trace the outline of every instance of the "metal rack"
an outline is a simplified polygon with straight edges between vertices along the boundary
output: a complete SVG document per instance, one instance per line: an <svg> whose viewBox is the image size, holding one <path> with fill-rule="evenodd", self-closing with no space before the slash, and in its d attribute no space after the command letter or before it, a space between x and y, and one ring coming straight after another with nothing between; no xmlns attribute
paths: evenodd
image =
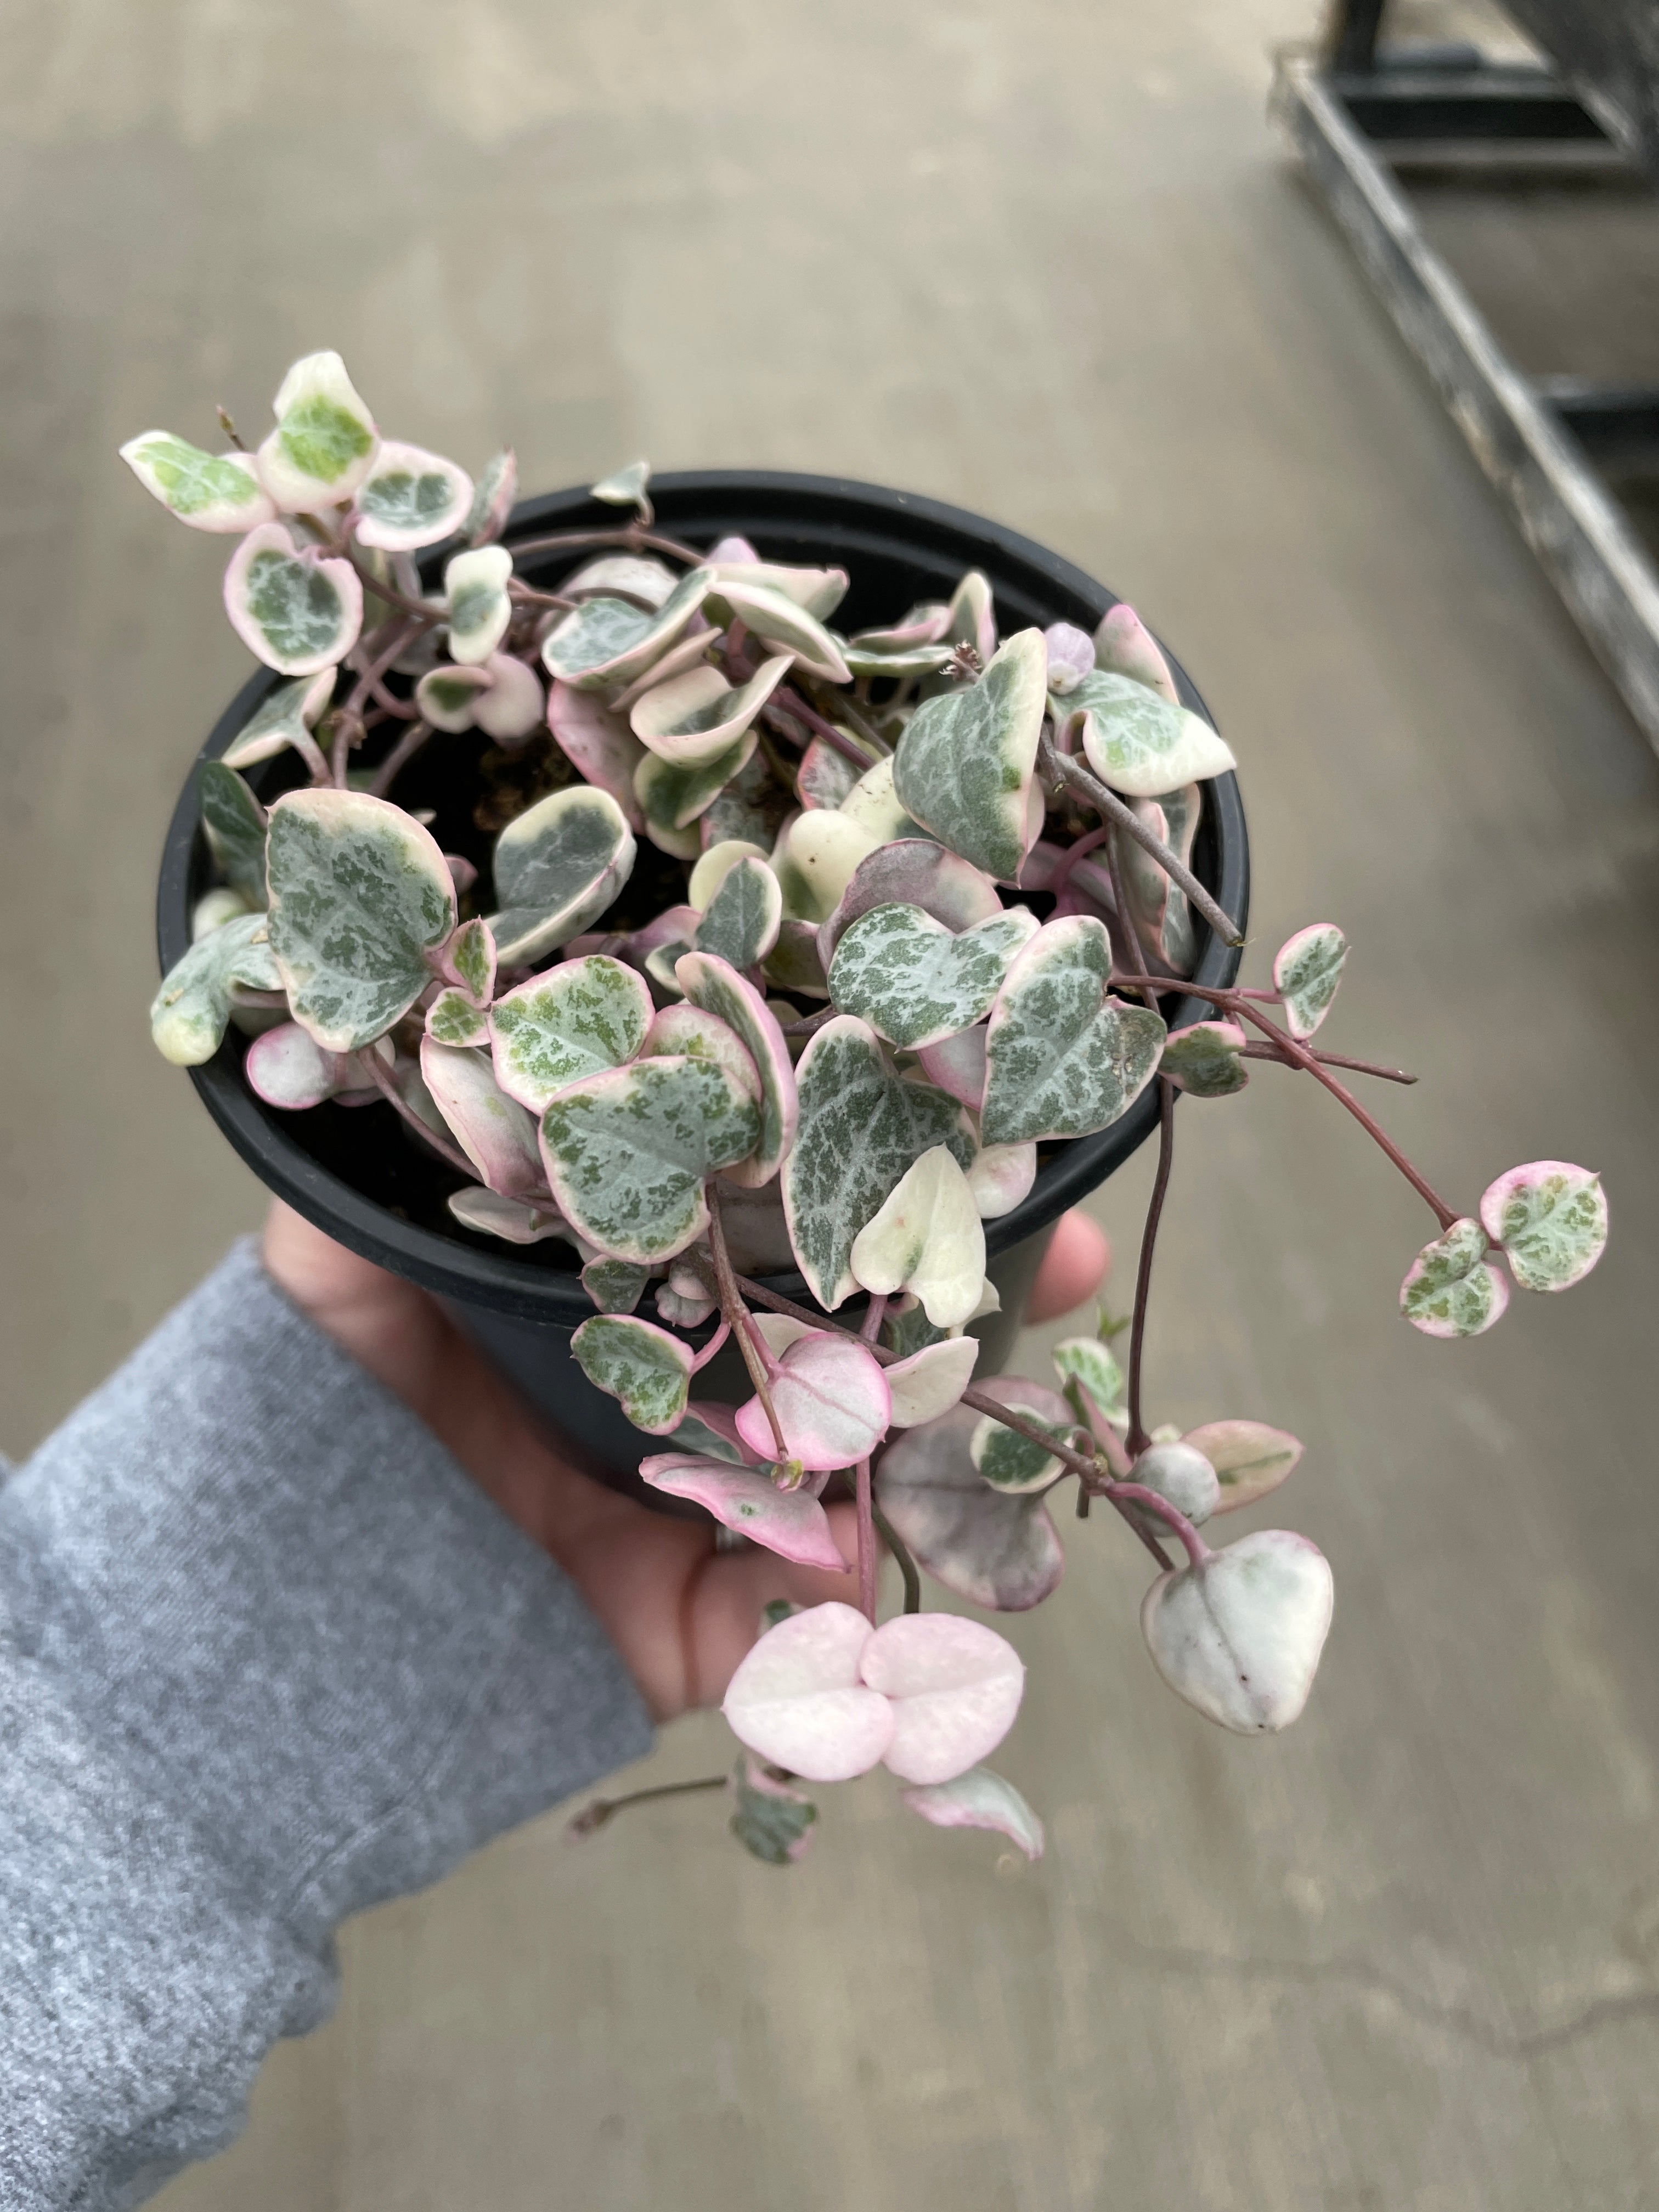
<svg viewBox="0 0 1659 2212"><path fill-rule="evenodd" d="M1651 742L1659 750L1659 572L1598 473L1596 461L1659 465L1659 386L1612 386L1570 377L1528 378L1509 360L1452 270L1429 243L1395 173L1413 165L1511 179L1606 172L1631 176L1634 163L1659 163L1659 135L1648 125L1653 100L1637 64L1648 51L1659 56L1659 6L1655 0L1603 0L1601 27L1588 53L1573 27L1583 13L1559 0L1511 0L1511 13L1571 70L1492 60L1468 44L1387 47L1379 43L1385 0L1340 0L1324 53L1280 55L1271 106L1407 344L1425 364L1485 472L1510 501L1534 551ZM1551 38L1558 9L1567 27L1559 42ZM1621 9L1637 34L1620 39Z"/></svg>

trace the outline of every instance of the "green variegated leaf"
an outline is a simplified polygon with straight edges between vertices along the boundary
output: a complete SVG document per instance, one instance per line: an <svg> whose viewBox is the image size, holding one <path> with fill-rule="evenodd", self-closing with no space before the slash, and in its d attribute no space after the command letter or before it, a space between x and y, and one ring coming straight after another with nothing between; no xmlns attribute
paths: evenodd
<svg viewBox="0 0 1659 2212"><path fill-rule="evenodd" d="M149 1010L153 1040L164 1057L177 1066L196 1066L210 1060L222 1043L231 1011L234 987L265 991L281 989L283 980L266 939L267 918L262 912L234 918L198 941L166 976Z"/></svg>
<svg viewBox="0 0 1659 2212"><path fill-rule="evenodd" d="M676 1428L685 1411L692 1369L690 1347L653 1324L629 1315L600 1314L580 1325L572 1337L571 1350L590 1382L617 1399L632 1424L647 1434L663 1436Z"/></svg>
<svg viewBox="0 0 1659 2212"><path fill-rule="evenodd" d="M902 1080L893 1072L869 1026L854 1018L839 1015L812 1036L796 1072L800 1115L795 1141L783 1167L783 1196L793 1250L813 1294L826 1311L834 1311L857 1286L851 1259L853 1243L916 1159L942 1144L964 1170L974 1153L957 1102L932 1086Z"/></svg>
<svg viewBox="0 0 1659 2212"><path fill-rule="evenodd" d="M290 746L315 756L316 750L308 736L332 696L337 671L331 665L311 676L301 678L279 686L267 696L222 757L224 767L238 770L258 763Z"/></svg>
<svg viewBox="0 0 1659 2212"><path fill-rule="evenodd" d="M488 1012L461 990L451 987L441 992L426 1012L425 1033L440 1044L453 1048L487 1047L490 1042Z"/></svg>
<svg viewBox="0 0 1659 2212"><path fill-rule="evenodd" d="M421 1042L420 1063L422 1078L447 1127L487 1186L502 1195L522 1197L539 1190L543 1181L535 1120L518 1103L507 1097L495 1084L489 1056L481 1051L449 1048L428 1036Z"/></svg>
<svg viewBox="0 0 1659 2212"><path fill-rule="evenodd" d="M650 1268L623 1261L599 1259L589 1261L580 1272L584 1289L601 1313L610 1315L631 1314L652 1279Z"/></svg>
<svg viewBox="0 0 1659 2212"><path fill-rule="evenodd" d="M525 966L576 937L611 903L631 874L637 848L619 805L605 793L580 786L555 793L516 817L498 836L493 858L494 883L501 909L489 918L501 966Z"/></svg>
<svg viewBox="0 0 1659 2212"><path fill-rule="evenodd" d="M717 559L717 548L708 555L708 564L720 583L732 582L778 592L800 607L820 623L827 622L845 597L850 580L846 569L781 565L754 560Z"/></svg>
<svg viewBox="0 0 1659 2212"><path fill-rule="evenodd" d="M1243 1089L1249 1079L1242 1054L1247 1041L1243 1029L1230 1021L1218 1019L1196 1022L1166 1036L1158 1071L1194 1097L1228 1096Z"/></svg>
<svg viewBox="0 0 1659 2212"><path fill-rule="evenodd" d="M1048 1488L1062 1474L1062 1462L1054 1454L988 1415L982 1416L969 1435L969 1455L983 1481L1004 1494L1031 1493ZM1072 1425L1071 1410L1061 1397L1042 1385L1016 1377L1000 1381L995 1394L1006 1407L1023 1414L1060 1444L1068 1442Z"/></svg>
<svg viewBox="0 0 1659 2212"><path fill-rule="evenodd" d="M694 949L715 955L739 971L750 969L763 960L775 945L781 916L781 894L777 878L765 860L751 855L742 860L724 876L697 925Z"/></svg>
<svg viewBox="0 0 1659 2212"><path fill-rule="evenodd" d="M641 1049L642 1056L686 1056L709 1060L724 1067L758 1104L763 1098L762 1081L754 1060L729 1024L682 999L656 1012Z"/></svg>
<svg viewBox="0 0 1659 2212"><path fill-rule="evenodd" d="M771 1180L794 1141L797 1129L798 1098L795 1076L787 1044L776 1018L760 995L739 972L717 955L697 950L679 957L674 970L676 982L693 1006L716 1018L732 1030L752 1063L760 1084L760 1127L753 1153L728 1168L726 1179L745 1188L757 1188Z"/></svg>
<svg viewBox="0 0 1659 2212"><path fill-rule="evenodd" d="M236 453L214 456L167 432L152 429L127 442L118 450L142 484L176 517L196 529L221 533L240 532L272 520L275 511L250 456Z"/></svg>
<svg viewBox="0 0 1659 2212"><path fill-rule="evenodd" d="M649 613L621 599L601 595L589 599L556 626L543 645L543 659L550 675L586 691L628 684L650 667L685 629L708 595L712 578L701 568L685 575L658 611Z"/></svg>
<svg viewBox="0 0 1659 2212"><path fill-rule="evenodd" d="M489 1016L496 1080L506 1093L537 1114L568 1086L632 1060L641 1051L653 1015L649 992L638 972L605 955L564 962L498 998Z"/></svg>
<svg viewBox="0 0 1659 2212"><path fill-rule="evenodd" d="M551 1101L542 1116L542 1148L552 1193L578 1231L604 1255L647 1263L672 1257L704 1231L708 1219L702 1187L708 1176L745 1158L754 1148L760 1129L760 1111L725 1070L703 1059L646 1059L585 1081Z"/></svg>
<svg viewBox="0 0 1659 2212"><path fill-rule="evenodd" d="M1166 1032L1160 1016L1109 997L1110 944L1105 927L1092 917L1073 916L1045 925L1017 957L991 1015L987 1034L988 1076L981 1127L987 1145L1091 1134L1119 1120L1156 1073Z"/></svg>
<svg viewBox="0 0 1659 2212"><path fill-rule="evenodd" d="M858 1015L889 1041L906 1049L919 1049L972 1026L988 1013L1018 951L1037 930L1036 920L1024 907L1010 909L956 935L917 906L895 903L876 907L855 920L845 931L834 954L828 978L832 1000L840 1011Z"/></svg>
<svg viewBox="0 0 1659 2212"><path fill-rule="evenodd" d="M356 496L358 540L362 544L388 550L410 550L437 543L459 530L470 511L474 492L471 477L449 460L413 445L383 441Z"/></svg>
<svg viewBox="0 0 1659 2212"><path fill-rule="evenodd" d="M515 452L508 447L494 456L476 481L471 506L460 531L468 544L477 548L498 537L505 526L516 497L517 468Z"/></svg>
<svg viewBox="0 0 1659 2212"><path fill-rule="evenodd" d="M819 620L788 594L767 585L749 580L756 570L735 567L712 586L711 611L720 621L742 620L749 632L775 653L792 656L807 672L836 684L849 682L851 673L833 636Z"/></svg>
<svg viewBox="0 0 1659 2212"><path fill-rule="evenodd" d="M914 676L930 676L943 668L954 656L956 647L951 642L917 643L885 651L872 648L854 640L842 647L842 656L853 677L897 678Z"/></svg>
<svg viewBox="0 0 1659 2212"><path fill-rule="evenodd" d="M796 998L823 999L828 996L827 981L818 951L817 927L810 923L787 917L781 921L777 941L763 966L768 983Z"/></svg>
<svg viewBox="0 0 1659 2212"><path fill-rule="evenodd" d="M198 791L203 822L216 861L232 887L244 896L251 907L263 907L265 902L265 816L242 777L219 762L207 762L198 772Z"/></svg>
<svg viewBox="0 0 1659 2212"><path fill-rule="evenodd" d="M1516 1284L1530 1291L1559 1291L1577 1282L1595 1267L1605 1249L1609 1231L1607 1200L1598 1176L1571 1163L1543 1159L1508 1170L1486 1190L1480 1203L1480 1218L1489 1237L1502 1245Z"/></svg>
<svg viewBox="0 0 1659 2212"><path fill-rule="evenodd" d="M757 734L752 727L743 733L729 749L709 761L693 764L673 763L647 751L636 768L634 781L635 795L654 837L685 831L747 763L757 748ZM693 831L686 857L698 850L701 841Z"/></svg>
<svg viewBox="0 0 1659 2212"><path fill-rule="evenodd" d="M933 1825L943 1827L987 1830L1002 1834L1014 1843L1030 1862L1042 1858L1045 1846L1044 1826L1018 1789L981 1764L949 1781L906 1789L901 1794L904 1805Z"/></svg>
<svg viewBox="0 0 1659 2212"><path fill-rule="evenodd" d="M422 676L416 685L415 703L419 714L434 728L454 735L473 727L477 706L490 687L490 678L483 666L441 664Z"/></svg>
<svg viewBox="0 0 1659 2212"><path fill-rule="evenodd" d="M916 905L953 932L961 932L996 916L1003 910L995 888L984 873L929 839L910 838L882 845L859 862L833 914L819 932L820 957L828 964L842 934L860 915L883 903Z"/></svg>
<svg viewBox="0 0 1659 2212"><path fill-rule="evenodd" d="M628 553L604 554L586 562L563 580L559 588L562 594L574 598L606 591L645 601L652 609L659 609L666 602L679 579L678 574L657 557Z"/></svg>
<svg viewBox="0 0 1659 2212"><path fill-rule="evenodd" d="M750 1854L766 1864L781 1866L799 1862L808 1849L817 1815L817 1807L802 1793L775 1777L765 1765L746 1750L736 1763L727 1785L737 1802L729 1824L731 1832Z"/></svg>
<svg viewBox="0 0 1659 2212"><path fill-rule="evenodd" d="M1069 1402L1085 1427L1091 1426L1085 1407L1073 1396L1073 1385L1079 1385L1101 1414L1114 1422L1124 1406L1127 1384L1121 1366L1109 1346L1097 1338L1080 1337L1065 1340L1054 1346L1051 1356Z"/></svg>
<svg viewBox="0 0 1659 2212"><path fill-rule="evenodd" d="M1064 725L1081 715L1084 748L1092 770L1113 789L1132 795L1156 798L1187 784L1215 776L1236 767L1234 757L1212 726L1190 710L1170 703L1131 676L1097 669L1056 702L1056 717Z"/></svg>
<svg viewBox="0 0 1659 2212"><path fill-rule="evenodd" d="M1322 1024L1338 988L1348 947L1345 935L1334 924L1315 924L1297 932L1279 948L1273 967L1274 987L1280 994L1290 1032L1301 1040L1312 1036Z"/></svg>
<svg viewBox="0 0 1659 2212"><path fill-rule="evenodd" d="M377 428L337 352L323 351L298 360L288 372L272 404L277 426L258 449L258 464L262 482L280 510L297 513L338 503L351 497L369 471L378 444Z"/></svg>
<svg viewBox="0 0 1659 2212"><path fill-rule="evenodd" d="M295 1018L325 1048L342 1052L359 1049L388 1030L433 979L428 957L450 937L456 922L455 896L451 872L435 841L408 815L386 801L352 791L313 790L283 794L271 811L267 842L270 938Z"/></svg>
<svg viewBox="0 0 1659 2212"><path fill-rule="evenodd" d="M1480 1334L1499 1320L1507 1307L1510 1288L1501 1272L1487 1262L1488 1240L1480 1223L1465 1217L1420 1251L1401 1286L1400 1304L1402 1315L1424 1334L1438 1338L1459 1338Z"/></svg>
<svg viewBox="0 0 1659 2212"><path fill-rule="evenodd" d="M362 626L362 586L356 570L345 560L325 558L310 548L300 552L285 525L271 522L250 531L231 559L224 580L224 603L232 626L259 659L283 673L295 677L318 672L342 660L356 642Z"/></svg>
<svg viewBox="0 0 1659 2212"><path fill-rule="evenodd" d="M1155 970L1190 975L1196 956L1196 937L1188 896L1142 846L1127 835L1117 841L1118 875L1134 926ZM1136 799L1131 802L1133 813L1185 864L1188 863L1201 811L1201 787L1194 782L1163 795L1160 799Z"/></svg>
<svg viewBox="0 0 1659 2212"><path fill-rule="evenodd" d="M1017 877L1027 848L1027 803L1045 707L1046 650L1040 630L1018 632L994 656L978 682L925 702L915 712L901 738L895 762L895 787L898 799L913 818L953 852L996 878L1011 881Z"/></svg>
<svg viewBox="0 0 1659 2212"><path fill-rule="evenodd" d="M1148 687L1172 705L1179 705L1178 691L1166 659L1133 608L1121 602L1109 610L1097 629L1093 641L1095 665L1103 671L1124 674Z"/></svg>
<svg viewBox="0 0 1659 2212"><path fill-rule="evenodd" d="M446 970L477 1005L487 1007L494 993L498 954L489 923L476 918L461 925L445 950L443 958Z"/></svg>
<svg viewBox="0 0 1659 2212"><path fill-rule="evenodd" d="M744 840L722 840L706 846L690 875L687 895L689 904L700 914L706 911L726 876L743 859L752 856L765 861L768 849Z"/></svg>
<svg viewBox="0 0 1659 2212"><path fill-rule="evenodd" d="M480 665L495 651L511 623L512 604L506 587L513 571L512 556L505 547L491 544L455 555L445 567L445 585L449 652L456 664Z"/></svg>
<svg viewBox="0 0 1659 2212"><path fill-rule="evenodd" d="M630 728L647 749L666 761L685 766L696 766L726 754L751 724L790 667L789 657L781 654L765 661L751 678L738 689L729 685L718 669L700 665L646 690L635 702L629 714Z"/></svg>

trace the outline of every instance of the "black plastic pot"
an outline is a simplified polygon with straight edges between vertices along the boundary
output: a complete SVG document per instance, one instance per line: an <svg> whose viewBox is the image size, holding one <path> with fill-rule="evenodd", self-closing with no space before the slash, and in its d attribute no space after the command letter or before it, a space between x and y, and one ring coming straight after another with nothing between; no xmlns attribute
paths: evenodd
<svg viewBox="0 0 1659 2212"><path fill-rule="evenodd" d="M242 1039L233 1030L214 1060L190 1072L209 1111L239 1153L273 1191L343 1244L439 1295L495 1364L520 1387L574 1459L603 1479L637 1493L641 1438L612 1401L590 1386L569 1353L570 1334L592 1310L579 1281L574 1253L560 1240L516 1249L462 1230L444 1208L456 1176L395 1128L384 1111L333 1107L288 1115L265 1106L242 1079ZM915 601L946 597L964 570L977 566L990 578L1002 632L1067 620L1091 630L1116 597L1066 561L1006 528L942 503L846 480L772 472L708 471L658 477L651 484L660 529L696 544L739 533L774 561L846 567L853 585L837 619L848 629L895 618ZM1042 1148L1037 1181L1023 1206L987 1226L988 1270L1002 1293L1004 1311L987 1325L981 1372L994 1373L1006 1358L1050 1229L1060 1212L1091 1193L1140 1146L1158 1123L1155 1085L1118 1123L1095 1137ZM211 879L191 772L168 830L158 890L158 945L164 971L188 948L191 906ZM434 744L398 782L400 803L437 809L433 830L445 848L487 864L489 841L472 823L471 753ZM1244 925L1249 901L1249 842L1235 777L1208 781L1192 864L1224 908ZM577 489L525 502L514 510L507 543L568 528L616 528L617 513ZM198 765L222 753L278 678L261 671L236 695L203 747ZM1224 986L1235 977L1240 957L1201 927L1197 981ZM266 801L301 777L291 752L249 771L249 780ZM749 1394L737 1362L722 1372L723 1354L698 1377L700 1395L738 1399ZM766 1279L781 1294L810 1304L804 1282L793 1273ZM1176 1025L1200 1018L1205 1003L1185 996L1172 1017ZM1184 702L1203 711L1198 691L1171 657ZM544 564L549 575L569 568L567 553Z"/></svg>

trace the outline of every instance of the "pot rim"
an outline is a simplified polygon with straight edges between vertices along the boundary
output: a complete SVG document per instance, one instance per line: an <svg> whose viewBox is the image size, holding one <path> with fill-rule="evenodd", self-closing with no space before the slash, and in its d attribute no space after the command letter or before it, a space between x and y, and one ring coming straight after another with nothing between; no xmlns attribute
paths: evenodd
<svg viewBox="0 0 1659 2212"><path fill-rule="evenodd" d="M991 569L997 598L1048 623L1069 619L1091 629L1119 597L1064 557L1005 526L946 503L852 479L781 471L705 471L665 473L650 481L659 527L682 526L710 541L736 532L769 542L774 559L792 557L778 543L793 530L851 564L863 550L890 558L908 551ZM352 1251L448 1299L556 1325L574 1326L593 1310L576 1272L554 1271L501 1244L492 1249L402 1218L317 1161L283 1127L284 1116L261 1103L243 1079L239 1042L233 1031L213 1060L187 1071L210 1114L234 1148L273 1193ZM1065 1141L1019 1206L985 1224L988 1257L1040 1233L1124 1163L1158 1127L1158 1086L1152 1084L1119 1121L1095 1136ZM206 857L196 790L198 769L224 751L280 676L262 667L234 695L192 763L166 836L157 890L157 940L163 974L189 947L192 888ZM1249 920L1249 839L1237 777L1231 772L1203 784L1204 815L1218 863L1211 889L1243 930ZM593 501L583 486L518 502L501 536L506 544L549 528L620 527L618 510ZM1199 923L1203 946L1192 980L1224 988L1236 978L1242 955ZM797 1272L758 1278L778 1294L815 1304ZM1212 720L1186 671L1165 648L1183 702ZM1182 994L1170 1026L1182 1027L1212 1011L1205 1000ZM430 548L422 564L436 568L453 546Z"/></svg>

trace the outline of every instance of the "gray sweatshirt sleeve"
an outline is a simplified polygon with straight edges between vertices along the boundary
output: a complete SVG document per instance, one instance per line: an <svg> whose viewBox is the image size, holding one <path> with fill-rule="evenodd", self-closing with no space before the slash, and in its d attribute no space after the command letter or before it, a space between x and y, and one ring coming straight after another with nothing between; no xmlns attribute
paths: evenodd
<svg viewBox="0 0 1659 2212"><path fill-rule="evenodd" d="M235 2133L255 2069L274 2039L315 2026L333 2002L332 1929L349 1912L432 1881L476 1846L648 1747L650 1725L615 1650L559 1570L484 1497L427 1428L288 1302L244 1244L0 1490L0 2208L129 2206Z"/></svg>

